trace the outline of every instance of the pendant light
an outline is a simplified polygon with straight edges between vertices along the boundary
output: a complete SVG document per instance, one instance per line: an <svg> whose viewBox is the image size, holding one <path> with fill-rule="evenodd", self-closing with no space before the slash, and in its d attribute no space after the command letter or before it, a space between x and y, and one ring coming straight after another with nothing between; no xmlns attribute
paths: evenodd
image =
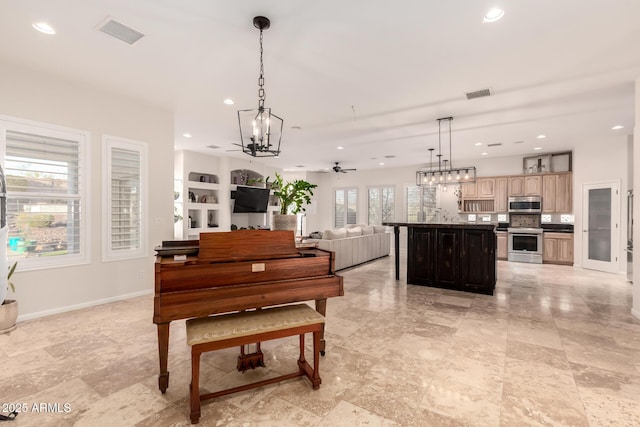
<svg viewBox="0 0 640 427"><path fill-rule="evenodd" d="M283 125L283 120L279 117L271 112L271 109L264 106L265 99L263 53L263 30L270 28L270 20L262 16L253 17L253 24L260 32L259 43L260 41L260 71L258 79L258 108L249 110L239 110L238 113L242 151L254 157L277 157L280 153L280 147Z"/></svg>
<svg viewBox="0 0 640 427"><path fill-rule="evenodd" d="M434 171L432 161L428 170L421 169L416 172L416 185L420 186L429 183L438 183L444 186L448 183L476 182L476 168L472 166L466 167L453 167L452 156L452 136L451 123L453 117L438 118L438 169ZM449 159L442 159L442 121L448 121L449 147ZM431 158L432 160L432 153L434 149L430 148Z"/></svg>

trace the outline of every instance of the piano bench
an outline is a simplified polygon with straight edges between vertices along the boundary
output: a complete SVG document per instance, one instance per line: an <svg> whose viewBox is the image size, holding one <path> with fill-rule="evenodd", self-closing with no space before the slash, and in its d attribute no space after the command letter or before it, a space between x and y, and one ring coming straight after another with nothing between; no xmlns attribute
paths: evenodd
<svg viewBox="0 0 640 427"><path fill-rule="evenodd" d="M311 382L314 390L318 389L321 383L319 368L320 341L324 328L324 316L305 304L290 305L186 320L187 342L191 347L192 380L190 386L190 416L192 425L199 422L202 401L245 390L305 375ZM298 361L298 370L292 373L211 393L200 395L199 384L200 358L202 353L286 337L300 335L300 353ZM306 333L313 333L313 369L304 357L304 338Z"/></svg>

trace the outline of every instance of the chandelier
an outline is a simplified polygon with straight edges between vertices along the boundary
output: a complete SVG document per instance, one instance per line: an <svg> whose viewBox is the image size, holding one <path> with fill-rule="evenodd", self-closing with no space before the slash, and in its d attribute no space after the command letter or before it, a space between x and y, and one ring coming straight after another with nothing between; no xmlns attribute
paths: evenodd
<svg viewBox="0 0 640 427"><path fill-rule="evenodd" d="M416 185L420 186L425 185L439 185L444 191L447 184L455 184L465 182L476 182L476 168L472 166L470 167L453 167L451 145L451 123L453 117L438 118L438 153L437 170L433 163L433 148L429 148L430 156L430 163L428 169L421 169L416 172ZM449 159L442 159L442 121L448 121L449 145Z"/></svg>
<svg viewBox="0 0 640 427"><path fill-rule="evenodd" d="M277 157L280 153L280 147L283 125L283 120L279 117L271 112L271 109L264 106L265 99L264 78L263 51L263 30L270 28L270 20L262 16L253 17L253 25L260 30L260 70L258 80L258 109L239 110L238 113L242 151L254 157Z"/></svg>

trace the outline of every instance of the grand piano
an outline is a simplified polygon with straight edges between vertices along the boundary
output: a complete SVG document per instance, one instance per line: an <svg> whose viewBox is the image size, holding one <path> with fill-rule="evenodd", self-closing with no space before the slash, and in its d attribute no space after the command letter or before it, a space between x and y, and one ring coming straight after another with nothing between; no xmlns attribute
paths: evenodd
<svg viewBox="0 0 640 427"><path fill-rule="evenodd" d="M343 295L343 278L335 274L334 253L316 248L296 248L293 231L239 230L231 232L201 233L199 241L191 241L191 246L175 242L156 249L154 313L153 322L157 325L160 372L158 380L159 388L163 394L169 385L168 357L170 322L175 320L310 300L315 300L315 309L325 316L327 298ZM322 338L320 351L324 354L325 342Z"/></svg>

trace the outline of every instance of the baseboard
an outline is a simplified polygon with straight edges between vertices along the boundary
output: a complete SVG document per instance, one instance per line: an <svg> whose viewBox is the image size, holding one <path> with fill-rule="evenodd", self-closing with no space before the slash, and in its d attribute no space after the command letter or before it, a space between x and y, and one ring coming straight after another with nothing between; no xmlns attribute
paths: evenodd
<svg viewBox="0 0 640 427"><path fill-rule="evenodd" d="M146 290L137 292L111 297L87 302L68 306L61 307L23 315L18 315L17 322L25 321L52 315L76 310L85 308L128 299L150 294L154 291L151 290Z"/></svg>

